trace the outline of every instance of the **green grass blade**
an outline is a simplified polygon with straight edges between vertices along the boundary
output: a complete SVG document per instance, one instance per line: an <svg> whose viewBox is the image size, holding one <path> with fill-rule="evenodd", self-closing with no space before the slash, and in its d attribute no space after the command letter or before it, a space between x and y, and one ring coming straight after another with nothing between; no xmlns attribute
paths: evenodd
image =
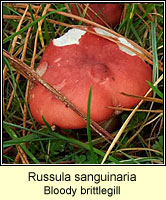
<svg viewBox="0 0 166 200"><path fill-rule="evenodd" d="M155 4L149 4L146 9L146 11L141 17L143 18L138 20L134 23L134 26L135 28L142 23L142 19L146 19L144 18L148 16L147 15L151 12L153 12L151 11L155 8Z"/></svg>
<svg viewBox="0 0 166 200"><path fill-rule="evenodd" d="M9 40L13 38L17 35L21 34L25 31L30 27L34 25L41 20L49 16L50 15L57 13L56 12L65 10L67 8L60 8L62 9L55 10L46 14L47 15L42 16L38 18L34 21L24 27L17 32L16 32L13 34L9 36L3 40L3 44L4 44L9 41Z"/></svg>
<svg viewBox="0 0 166 200"><path fill-rule="evenodd" d="M157 42L157 43L161 45L162 45L162 43L160 44L160 41L163 36L163 29L158 33Z"/></svg>
<svg viewBox="0 0 166 200"><path fill-rule="evenodd" d="M8 60L4 57L3 57L6 64L8 68L11 75L11 77L13 84L14 92L14 96L16 96L16 82L12 69Z"/></svg>
<svg viewBox="0 0 166 200"><path fill-rule="evenodd" d="M3 143L3 147L6 148L6 147L22 143L25 143L33 141L38 138L38 135L34 134L32 134L25 136L21 137L6 141Z"/></svg>
<svg viewBox="0 0 166 200"><path fill-rule="evenodd" d="M158 61L157 44L156 39L156 26L154 22L152 22L151 25L151 30L152 40L152 44L153 60L153 84L155 83L159 76L159 72Z"/></svg>
<svg viewBox="0 0 166 200"><path fill-rule="evenodd" d="M31 4L29 4L29 11L31 15L32 20L35 21L35 20L32 9ZM34 24L35 32L37 32L37 24Z"/></svg>
<svg viewBox="0 0 166 200"><path fill-rule="evenodd" d="M122 151L120 151L123 155L130 159L131 162L136 164L140 164L137 160L133 158L129 155Z"/></svg>
<svg viewBox="0 0 166 200"><path fill-rule="evenodd" d="M132 21L134 13L135 8L135 4L131 4L130 13L130 14L127 21L126 29L125 33L125 37L128 37L130 32Z"/></svg>
<svg viewBox="0 0 166 200"><path fill-rule="evenodd" d="M158 96L163 99L163 93L155 86L150 82L148 80L147 82L154 92L157 93Z"/></svg>
<svg viewBox="0 0 166 200"><path fill-rule="evenodd" d="M49 33L48 32L48 28L46 19L44 19L44 37L46 40L46 45L48 45L50 40Z"/></svg>
<svg viewBox="0 0 166 200"><path fill-rule="evenodd" d="M21 14L12 8L11 8L6 5L3 7L5 7L9 10L11 11L15 14L19 16L23 16Z"/></svg>
<svg viewBox="0 0 166 200"><path fill-rule="evenodd" d="M17 87L19 91L25 105L27 109L27 111L29 115L34 128L37 129L35 123L35 122L30 111L28 104L25 100L25 98L19 84L15 81ZM17 96L17 92L16 95ZM17 97L17 98L18 98L19 97Z"/></svg>
<svg viewBox="0 0 166 200"><path fill-rule="evenodd" d="M24 144L21 143L19 144L20 146L28 156L32 159L35 164L40 164L40 163L32 153L26 148ZM5 130L10 136L10 137L14 139L18 137L17 136L14 131L10 128L9 127L9 126L3 123L3 127Z"/></svg>
<svg viewBox="0 0 166 200"><path fill-rule="evenodd" d="M140 45L144 48L144 45L141 39L134 26L133 25L132 23L131 25L131 29L137 40Z"/></svg>
<svg viewBox="0 0 166 200"><path fill-rule="evenodd" d="M52 132L51 126L49 124L46 120L42 114L42 118L49 131ZM48 138L48 145L47 154L49 155L50 148L51 142L50 138L49 140ZM49 156L45 157L47 158L46 163L49 163ZM42 145L41 141L40 144ZM44 147L43 146L43 148L44 148Z"/></svg>
<svg viewBox="0 0 166 200"><path fill-rule="evenodd" d="M42 114L42 118L49 131L52 132L51 126L49 124L46 120Z"/></svg>
<svg viewBox="0 0 166 200"><path fill-rule="evenodd" d="M91 135L90 124L90 111L91 103L92 91L92 87L90 87L88 102L87 115L87 131L88 139L90 150L91 157L92 161L92 163L96 164L97 163L96 156L94 152L93 147Z"/></svg>
<svg viewBox="0 0 166 200"><path fill-rule="evenodd" d="M123 20L119 26L118 31L119 33L122 32L123 29L126 29L126 27L125 27L129 19L130 13L130 4L128 4L126 14L126 16Z"/></svg>

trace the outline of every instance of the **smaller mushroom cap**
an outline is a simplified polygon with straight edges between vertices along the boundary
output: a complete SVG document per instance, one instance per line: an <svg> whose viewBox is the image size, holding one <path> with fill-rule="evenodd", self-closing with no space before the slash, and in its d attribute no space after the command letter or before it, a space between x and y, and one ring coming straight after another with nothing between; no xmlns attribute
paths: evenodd
<svg viewBox="0 0 166 200"><path fill-rule="evenodd" d="M92 85L91 115L91 119L97 122L100 122L109 118L115 111L107 107L110 106L133 107L140 101L138 99L125 96L120 93L122 92L130 94L143 96L148 91L149 87L146 81L152 81L152 71L149 65L148 65L134 53L121 45L118 45L106 39L88 32L77 29L71 29L65 34L59 38L52 40L46 49L36 71L40 76L64 95L81 111L86 114L87 112L88 97L90 88ZM51 93L41 85L37 83L30 92L29 105L33 116L39 123L43 123L42 114L50 125L56 125L62 128L68 129L69 128L82 128L86 126L86 122L72 110L64 105L64 104ZM113 36L111 34L94 27L95 32L109 36ZM134 47L123 38L116 38L122 43L134 48Z"/></svg>
<svg viewBox="0 0 166 200"><path fill-rule="evenodd" d="M121 4L89 4L89 8L91 8L92 9L88 9L86 14L85 18L93 21L102 25L105 25L104 21L109 25L112 27L113 27L119 24L123 8ZM77 9L76 4L71 4L72 8L72 13L76 15L79 15L79 13ZM80 10L82 14L85 8L85 5L83 4L80 6L84 9L80 9Z"/></svg>

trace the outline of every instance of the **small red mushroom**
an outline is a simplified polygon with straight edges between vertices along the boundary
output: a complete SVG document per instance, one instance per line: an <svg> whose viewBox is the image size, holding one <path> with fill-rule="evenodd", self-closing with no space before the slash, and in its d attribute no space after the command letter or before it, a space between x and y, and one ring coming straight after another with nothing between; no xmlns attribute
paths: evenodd
<svg viewBox="0 0 166 200"><path fill-rule="evenodd" d="M104 21L105 22L112 27L113 27L119 24L123 8L121 4L106 4L102 3L104 4L89 4L89 8L86 13L85 18L93 21L102 25L105 25ZM78 8L77 10L76 4L71 4L72 8L72 13L76 15L79 15ZM85 8L85 4L81 4L79 7L81 14L82 14Z"/></svg>
<svg viewBox="0 0 166 200"><path fill-rule="evenodd" d="M64 95L81 111L86 114L87 110L88 97L90 86L92 86L91 117L94 121L99 122L106 120L114 113L114 110L108 108L108 106L119 106L128 108L136 105L139 101L138 99L122 95L121 92L130 94L143 96L148 91L149 87L146 81L152 81L152 71L149 65L148 65L134 53L121 45L118 45L106 39L83 30L75 29L71 29L65 34L59 38L52 40L46 49L36 71L40 76ZM56 125L62 128L70 129L82 128L86 126L86 122L51 93L41 85L37 83L30 92L29 105L33 116L39 123L43 123L42 114L50 125ZM104 34L108 36L112 34L97 28L93 28L97 33ZM134 47L123 38L116 38L122 43L134 48Z"/></svg>

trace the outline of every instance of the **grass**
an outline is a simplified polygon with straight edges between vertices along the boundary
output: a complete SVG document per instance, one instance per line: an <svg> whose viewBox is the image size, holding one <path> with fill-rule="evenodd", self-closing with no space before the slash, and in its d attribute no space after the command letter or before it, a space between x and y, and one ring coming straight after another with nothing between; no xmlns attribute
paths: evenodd
<svg viewBox="0 0 166 200"><path fill-rule="evenodd" d="M94 153L92 140L91 136L90 123L90 115L91 105L92 91L92 87L90 87L88 102L87 115L87 129L88 141L90 149L90 153L92 162L93 164L97 164L98 163L96 157L95 153Z"/></svg>
<svg viewBox="0 0 166 200"><path fill-rule="evenodd" d="M115 142L110 152L108 150L111 144L95 132L90 126L91 97L93 94L93 87L89 93L89 99L87 107L87 128L78 130L65 130L58 128L51 127L43 117L45 123L44 127L33 120L27 102L29 88L27 79L19 75L19 72L12 68L12 64L4 56L3 69L3 152L3 163L8 164L55 164L59 163L64 164L92 164L101 163L105 155L105 164L163 164L163 158L164 141L163 130L163 113L137 112L128 120L130 114L129 111L125 111L120 114L120 120L117 127L113 130L108 130L113 137L119 136L118 142ZM74 21L69 17L58 14L58 11L68 12L65 4L38 4L42 9L34 9L34 4L15 6L12 3L8 4L3 3L3 49L4 49L27 64L32 68L36 68L39 61L45 48L49 43L50 39L61 36L71 26L84 23L79 21ZM133 3L124 5L124 14L121 23L114 30L142 47L148 53L150 64L153 70L153 83L148 83L153 91L155 100L158 99L162 100L164 91L162 78L163 70L162 61L163 63L163 5L160 3L134 4ZM146 101L142 103L140 109L145 110L163 110L163 103L151 100L151 102ZM121 127L123 127L123 132L120 134ZM82 16L84 17L87 7ZM55 24L56 20L59 24Z"/></svg>

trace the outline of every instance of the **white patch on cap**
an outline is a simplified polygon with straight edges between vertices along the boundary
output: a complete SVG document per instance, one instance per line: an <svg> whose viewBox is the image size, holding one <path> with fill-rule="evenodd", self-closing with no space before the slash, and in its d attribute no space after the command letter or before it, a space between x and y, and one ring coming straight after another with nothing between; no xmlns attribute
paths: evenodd
<svg viewBox="0 0 166 200"><path fill-rule="evenodd" d="M122 44L123 44L131 48L132 49L133 49L139 53L143 54L142 53L142 52L136 48L124 38L120 37L118 39L121 43ZM121 50L122 51L132 56L135 56L136 54L130 50L121 45L119 45L119 47Z"/></svg>
<svg viewBox="0 0 166 200"><path fill-rule="evenodd" d="M58 90L62 90L62 89L66 84L67 80L65 79L60 83L59 84L52 86Z"/></svg>
<svg viewBox="0 0 166 200"><path fill-rule="evenodd" d="M106 36L111 37L117 38L118 37L114 35L109 32L106 31L100 28L95 27L94 29L96 33Z"/></svg>
<svg viewBox="0 0 166 200"><path fill-rule="evenodd" d="M63 59L60 57L58 58L55 60L54 59L54 63L56 63L60 61L61 60Z"/></svg>
<svg viewBox="0 0 166 200"><path fill-rule="evenodd" d="M125 45L137 51L137 52L142 54L142 52L136 48L131 44L124 38L115 36L115 35L111 33L106 31L99 28L95 28L93 29L97 32L96 33L106 36L116 38L120 41L120 43ZM136 54L130 50L119 44L118 47L119 45L120 50L132 56L135 56Z"/></svg>
<svg viewBox="0 0 166 200"><path fill-rule="evenodd" d="M82 36L83 35L87 32L86 31L74 28L75 29L71 29L66 33L62 36L56 39L53 39L53 44L56 46L60 46L58 47L65 46L75 44L79 44L79 40Z"/></svg>
<svg viewBox="0 0 166 200"><path fill-rule="evenodd" d="M47 71L48 63L47 62L43 62L37 67L36 72L37 74L42 77L45 73Z"/></svg>

